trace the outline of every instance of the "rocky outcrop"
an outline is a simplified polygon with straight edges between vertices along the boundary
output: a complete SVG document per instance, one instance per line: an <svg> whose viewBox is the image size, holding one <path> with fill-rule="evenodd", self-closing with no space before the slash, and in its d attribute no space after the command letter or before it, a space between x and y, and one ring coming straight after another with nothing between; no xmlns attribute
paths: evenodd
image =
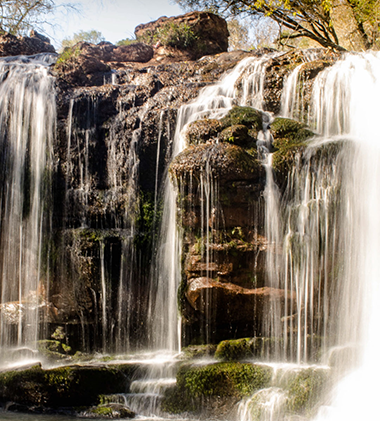
<svg viewBox="0 0 380 421"><path fill-rule="evenodd" d="M229 35L226 22L223 18L208 12L191 12L184 15L169 18L162 17L156 21L136 26L135 33L137 39L155 46L157 50L157 54L162 56L166 55L175 54L175 50L181 50L186 52L190 58L196 59L206 55L211 55L226 52L228 48L228 39Z"/></svg>
<svg viewBox="0 0 380 421"><path fill-rule="evenodd" d="M41 53L55 53L54 47L50 44L50 40L46 37L40 34L33 30L30 37L18 37L11 34L7 33L0 35L0 57L23 55L33 55Z"/></svg>

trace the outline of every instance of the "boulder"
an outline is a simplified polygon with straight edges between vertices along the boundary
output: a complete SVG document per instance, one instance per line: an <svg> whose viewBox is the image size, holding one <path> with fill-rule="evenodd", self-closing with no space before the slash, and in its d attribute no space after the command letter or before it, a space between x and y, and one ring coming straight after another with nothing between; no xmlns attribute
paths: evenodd
<svg viewBox="0 0 380 421"><path fill-rule="evenodd" d="M205 277L199 277L191 280L186 292L186 296L191 306L199 313L206 314L208 305L212 303L214 316L217 322L225 324L228 323L244 322L254 324L258 323L258 319L262 317L265 308L269 308L270 301L279 301L282 307L285 303L286 294L284 290L267 287L248 289L234 284L221 282ZM292 293L288 293L287 297L292 297ZM254 313L251 309L255 309Z"/></svg>
<svg viewBox="0 0 380 421"><path fill-rule="evenodd" d="M178 179L187 174L191 174L199 180L201 174L206 174L206 166L210 170L212 177L221 180L254 180L260 178L263 173L263 168L259 161L253 156L248 153L242 148L238 146L226 143L208 143L189 147L175 158L170 166L170 172Z"/></svg>
<svg viewBox="0 0 380 421"><path fill-rule="evenodd" d="M112 52L111 57L111 61L122 62L139 62L144 63L150 61L153 57L153 48L147 44L141 43L132 43L134 44L120 46L115 48Z"/></svg>
<svg viewBox="0 0 380 421"><path fill-rule="evenodd" d="M229 35L226 21L222 18L212 13L195 11L175 17L162 17L155 21L140 25L135 28L135 34L137 39L146 43L153 45L157 48L161 46L170 47L180 50L187 50L192 59L197 59L205 55L217 54L227 51L228 47L228 39Z"/></svg>
<svg viewBox="0 0 380 421"><path fill-rule="evenodd" d="M0 56L3 57L9 56L28 55L33 55L43 53L55 53L55 48L50 44L50 40L46 37L32 30L31 37L18 37L14 35L7 33L0 35Z"/></svg>

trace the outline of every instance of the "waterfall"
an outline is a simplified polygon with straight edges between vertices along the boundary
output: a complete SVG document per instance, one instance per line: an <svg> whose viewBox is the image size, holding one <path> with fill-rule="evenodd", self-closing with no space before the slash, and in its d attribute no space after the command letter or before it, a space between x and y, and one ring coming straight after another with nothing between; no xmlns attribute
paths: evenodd
<svg viewBox="0 0 380 421"><path fill-rule="evenodd" d="M1 161L0 186L1 190L0 199L1 224L0 229L0 271L1 275L0 324L0 345L3 350L11 346L26 346L35 349L41 325L47 316L45 300L49 291L48 273L49 233L51 222L48 210L50 205L52 162L52 148L56 119L54 80L48 73L49 60L43 61L43 57L28 58L0 59L0 145Z"/></svg>
<svg viewBox="0 0 380 421"><path fill-rule="evenodd" d="M179 321L172 315L177 314L177 292L181 275L180 257L181 253L181 236L178 229L176 191L168 176L164 183L164 209L157 255L155 263L155 284L156 292L152 294L152 302L150 306L152 312L150 317L153 321L152 334L152 341L155 349L164 349L174 352L180 350L180 344ZM258 58L247 58L243 60L219 82L202 90L197 99L181 107L178 113L176 128L173 142L172 159L185 149L186 145L184 130L187 125L201 118L222 118L235 103L262 108L264 81L264 69L271 55ZM206 202L210 199L211 186L206 173L203 183L202 191ZM211 211L211 203L207 202L204 208L206 221L203 226L208 227L207 220ZM208 245L205 252L208 257L210 250L209 245L208 228L205 231L205 241ZM242 83L238 83L240 77Z"/></svg>
<svg viewBox="0 0 380 421"><path fill-rule="evenodd" d="M380 295L380 224L379 220L380 204L379 186L380 180L380 147L379 136L377 132L378 100L380 93L380 53L369 52L365 54L350 55L333 67L320 74L314 86L314 117L317 129L326 137L336 136L345 139L344 144L349 158L340 164L345 166L350 165L342 181L342 198L346 203L346 219L337 223L344 241L341 251L342 271L340 282L339 310L336 315L339 321L337 328L337 341L340 346L353 347L357 354L345 363L357 368L340 382L331 405L323 408L317 420L355 420L359 418L374 419L377 412L376 389L380 369L379 344L380 313L379 309Z"/></svg>

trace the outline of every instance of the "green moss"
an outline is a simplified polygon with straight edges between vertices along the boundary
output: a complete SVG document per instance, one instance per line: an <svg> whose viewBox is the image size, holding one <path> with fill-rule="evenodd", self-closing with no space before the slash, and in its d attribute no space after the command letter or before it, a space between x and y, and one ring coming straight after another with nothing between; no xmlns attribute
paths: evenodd
<svg viewBox="0 0 380 421"><path fill-rule="evenodd" d="M241 146L246 146L250 141L254 141L249 135L247 126L241 124L238 124L227 127L220 133L220 140L231 143Z"/></svg>
<svg viewBox="0 0 380 421"><path fill-rule="evenodd" d="M134 238L134 243L137 248L147 253L155 240L157 239L163 208L162 201L159 202L155 209L154 198L154 194L150 192L141 191L139 195L138 204L138 211L136 217L136 228L139 235Z"/></svg>
<svg viewBox="0 0 380 421"><path fill-rule="evenodd" d="M278 117L272 122L271 127L271 131L273 135L275 141L274 142L275 146L281 146L285 144L293 145L305 142L308 139L314 136L313 132L305 127L305 125L294 120L283 118Z"/></svg>
<svg viewBox="0 0 380 421"><path fill-rule="evenodd" d="M166 411L172 413L177 413L196 410L205 399L233 398L238 399L250 395L255 391L266 387L270 384L273 370L269 367L259 365L235 363L217 363L215 364L195 366L186 365L182 366L177 374L177 385L167 390L162 403L162 408Z"/></svg>
<svg viewBox="0 0 380 421"><path fill-rule="evenodd" d="M100 416L113 416L113 409L107 406L99 406L97 407L92 409L91 412L93 414Z"/></svg>
<svg viewBox="0 0 380 421"><path fill-rule="evenodd" d="M235 106L229 111L225 117L220 120L225 127L237 125L243 125L251 130L250 134L256 136L259 131L262 130L262 113L259 111L250 107Z"/></svg>
<svg viewBox="0 0 380 421"><path fill-rule="evenodd" d="M218 344L215 355L215 358L222 361L237 361L252 358L260 353L260 348L262 348L263 341L259 338L241 338L243 339L231 340L225 340Z"/></svg>
<svg viewBox="0 0 380 421"><path fill-rule="evenodd" d="M241 397L250 395L256 390L263 388L269 385L273 371L268 367L250 364L234 363L217 363L209 365L196 367L188 369L180 370L177 377L177 381L180 387L184 387L191 397L210 396L234 396Z"/></svg>
<svg viewBox="0 0 380 421"><path fill-rule="evenodd" d="M288 397L287 406L289 410L294 413L310 413L316 405L321 399L327 387L329 378L327 370L310 368L301 371L293 376L295 377L290 380L286 388L288 392Z"/></svg>
<svg viewBox="0 0 380 421"><path fill-rule="evenodd" d="M291 168L293 167L296 156L303 151L307 144L307 140L313 137L314 133L308 129L302 124L293 120L284 118L276 118L271 125L271 131L274 137L274 141L273 146L277 149L273 156L273 167L277 173L286 177Z"/></svg>

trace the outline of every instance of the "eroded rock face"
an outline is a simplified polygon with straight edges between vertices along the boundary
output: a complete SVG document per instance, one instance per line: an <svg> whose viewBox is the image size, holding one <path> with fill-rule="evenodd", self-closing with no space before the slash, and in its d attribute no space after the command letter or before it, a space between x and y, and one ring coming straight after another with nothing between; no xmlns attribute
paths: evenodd
<svg viewBox="0 0 380 421"><path fill-rule="evenodd" d="M54 47L50 44L50 40L42 35L34 31L33 30L30 37L17 37L11 34L7 33L0 35L0 57L23 55L33 55L41 53L55 53Z"/></svg>
<svg viewBox="0 0 380 421"><path fill-rule="evenodd" d="M191 12L184 15L169 18L163 17L155 21L140 25L135 28L135 34L137 39L145 42L151 45L156 45L157 48L161 46L170 47L180 50L184 50L194 59L207 55L211 55L226 52L228 48L228 39L229 35L226 22L223 18L208 12Z"/></svg>

